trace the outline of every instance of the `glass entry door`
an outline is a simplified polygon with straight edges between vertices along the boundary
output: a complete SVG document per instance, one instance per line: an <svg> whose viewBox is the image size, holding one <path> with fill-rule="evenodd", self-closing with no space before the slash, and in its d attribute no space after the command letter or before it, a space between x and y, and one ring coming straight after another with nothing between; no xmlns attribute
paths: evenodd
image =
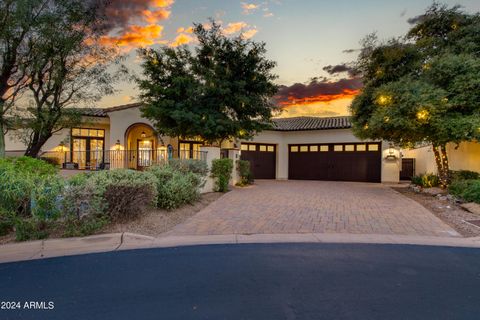
<svg viewBox="0 0 480 320"><path fill-rule="evenodd" d="M72 143L72 161L78 169L94 169L98 168L103 161L104 142L103 139L87 138L73 138Z"/></svg>
<svg viewBox="0 0 480 320"><path fill-rule="evenodd" d="M204 144L201 142L180 142L179 145L179 157L182 159L200 159L200 147Z"/></svg>
<svg viewBox="0 0 480 320"><path fill-rule="evenodd" d="M138 169L142 169L146 167L151 166L153 161L153 141L151 140L138 140L137 145L137 167Z"/></svg>

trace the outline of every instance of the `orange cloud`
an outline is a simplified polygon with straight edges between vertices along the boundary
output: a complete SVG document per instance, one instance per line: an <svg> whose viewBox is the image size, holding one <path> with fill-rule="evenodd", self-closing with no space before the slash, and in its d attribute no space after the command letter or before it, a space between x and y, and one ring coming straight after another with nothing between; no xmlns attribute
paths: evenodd
<svg viewBox="0 0 480 320"><path fill-rule="evenodd" d="M146 10L142 11L142 17L146 22L150 24L154 24L158 22L159 21L164 20L169 18L171 11L164 9L160 9L158 10L153 11L149 10Z"/></svg>
<svg viewBox="0 0 480 320"><path fill-rule="evenodd" d="M249 30L248 30L242 33L242 37L245 39L249 39L253 37L258 31L258 30L254 28Z"/></svg>
<svg viewBox="0 0 480 320"><path fill-rule="evenodd" d="M193 27L191 27L185 28L181 27L177 29L177 33L186 33L190 34L193 33Z"/></svg>
<svg viewBox="0 0 480 320"><path fill-rule="evenodd" d="M131 49L137 47L143 47L148 46L159 43L163 43L160 39L162 35L163 26L152 24L146 26L132 25L127 28L123 34L116 36L104 36L100 39L100 43L106 46L117 45L126 49Z"/></svg>
<svg viewBox="0 0 480 320"><path fill-rule="evenodd" d="M150 3L152 3L152 6L159 8L171 6L174 2L174 0L154 0Z"/></svg>
<svg viewBox="0 0 480 320"><path fill-rule="evenodd" d="M183 33L182 33L178 35L170 45L170 46L175 47L182 45L187 44L193 41L194 39L190 35Z"/></svg>
<svg viewBox="0 0 480 320"><path fill-rule="evenodd" d="M300 106L310 105L319 103L324 102L331 102L336 100L345 99L352 99L361 91L358 89L343 89L341 93L337 94L320 94L315 96L311 96L299 98L293 96L289 96L286 101L280 101L279 104L281 107Z"/></svg>
<svg viewBox="0 0 480 320"><path fill-rule="evenodd" d="M248 26L247 23L241 21L239 22L229 23L223 30L224 33L228 35L231 34L235 33L240 31Z"/></svg>
<svg viewBox="0 0 480 320"><path fill-rule="evenodd" d="M250 14L252 10L253 11L259 8L259 5L251 3L242 3L242 8L244 9L243 13L246 14Z"/></svg>

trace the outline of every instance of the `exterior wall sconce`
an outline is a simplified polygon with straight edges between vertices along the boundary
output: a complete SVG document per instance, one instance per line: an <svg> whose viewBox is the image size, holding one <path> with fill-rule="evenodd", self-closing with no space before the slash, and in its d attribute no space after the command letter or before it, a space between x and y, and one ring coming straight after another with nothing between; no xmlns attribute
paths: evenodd
<svg viewBox="0 0 480 320"><path fill-rule="evenodd" d="M388 153L385 158L387 160L396 160L397 158L397 156L395 154L395 150L393 144L390 144L388 149Z"/></svg>
<svg viewBox="0 0 480 320"><path fill-rule="evenodd" d="M142 138L146 138L146 133L143 131L142 130L141 137Z"/></svg>
<svg viewBox="0 0 480 320"><path fill-rule="evenodd" d="M118 139L115 144L115 148L117 151L120 150L121 147L120 142Z"/></svg>

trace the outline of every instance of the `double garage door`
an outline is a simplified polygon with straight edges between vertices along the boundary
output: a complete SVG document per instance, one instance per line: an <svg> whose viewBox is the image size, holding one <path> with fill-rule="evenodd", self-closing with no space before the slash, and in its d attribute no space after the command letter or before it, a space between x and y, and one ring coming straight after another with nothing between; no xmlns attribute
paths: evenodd
<svg viewBox="0 0 480 320"><path fill-rule="evenodd" d="M338 143L336 144L297 144L288 146L288 178L292 180L316 180L339 181L381 182L381 148L380 143ZM250 161L251 169L256 179L275 179L277 150L275 145L270 144L252 143L242 143L241 148L241 159Z"/></svg>
<svg viewBox="0 0 480 320"><path fill-rule="evenodd" d="M363 182L381 182L381 150L380 143L345 143L343 144L319 144L297 145L289 145L289 179L306 180L356 181Z"/></svg>

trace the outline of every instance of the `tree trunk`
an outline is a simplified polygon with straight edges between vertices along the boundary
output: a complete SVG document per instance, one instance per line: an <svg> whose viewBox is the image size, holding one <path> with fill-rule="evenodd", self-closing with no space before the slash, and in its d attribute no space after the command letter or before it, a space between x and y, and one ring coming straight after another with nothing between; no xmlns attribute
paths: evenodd
<svg viewBox="0 0 480 320"><path fill-rule="evenodd" d="M51 136L52 135L47 136L39 135L35 135L31 142L29 144L25 152L25 156L34 157L34 158L38 157L38 155L41 149L46 142Z"/></svg>
<svg viewBox="0 0 480 320"><path fill-rule="evenodd" d="M5 147L5 142L4 125L3 121L0 117L0 158L5 158L6 155L5 151L6 145Z"/></svg>
<svg viewBox="0 0 480 320"><path fill-rule="evenodd" d="M432 147L435 157L435 161L437 166L438 174L440 182L440 186L443 188L447 187L450 181L449 176L450 176L449 169L448 159L446 150L446 146L445 144L439 145L433 144Z"/></svg>

